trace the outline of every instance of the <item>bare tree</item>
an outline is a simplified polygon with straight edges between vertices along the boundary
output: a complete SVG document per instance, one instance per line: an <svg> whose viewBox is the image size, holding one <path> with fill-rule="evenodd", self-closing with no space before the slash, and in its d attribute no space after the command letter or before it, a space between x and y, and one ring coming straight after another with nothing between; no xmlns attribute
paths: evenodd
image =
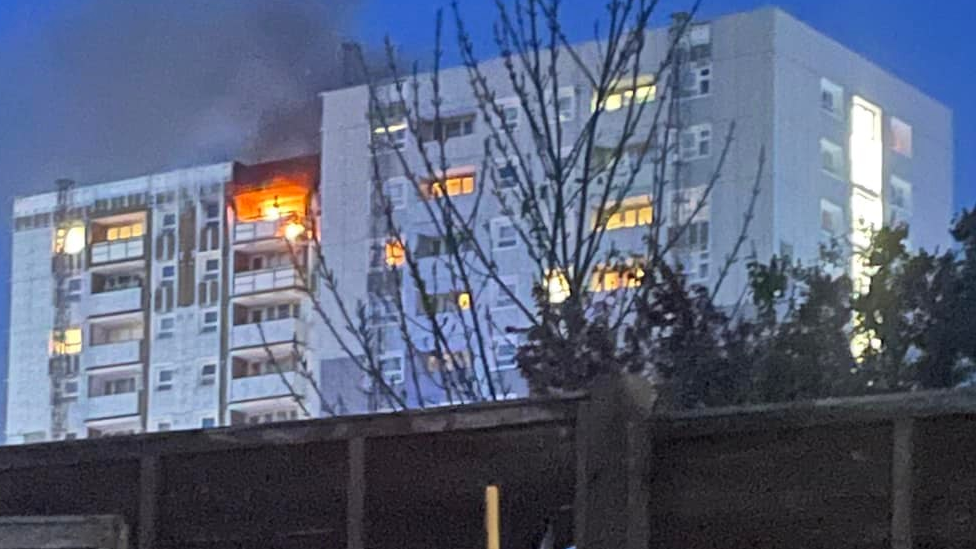
<svg viewBox="0 0 976 549"><path fill-rule="evenodd" d="M373 186L373 274L368 282L369 302L350 304L319 240L308 242L316 261L299 272L325 328L368 381L373 406L395 409L506 398L519 378L499 371L517 346L520 371L534 391L583 389L595 376L629 370L652 376L651 361L627 348L625 334L646 301L658 299L663 287L685 289L689 247L708 238L705 212L734 140L735 124L729 124L719 147L697 141L686 146L683 121L688 96L702 93L702 83L688 77L697 60L710 56L709 46L690 39L698 1L665 32L651 32L650 21L659 4L652 0L612 0L592 42L572 45L561 26L559 0L518 0L511 6L498 0L494 36L498 57L482 63L456 3L450 11L462 67L443 70L444 18L438 13L432 68L427 72L402 70L389 40L384 80L368 74L371 175ZM739 238L706 298L714 299L747 238L763 165L762 158ZM709 177L691 182L683 161L697 149L714 160ZM417 205L405 213L387 187L393 177L402 182ZM457 138L475 132L483 136L476 153L458 161ZM404 369L391 371L382 358L392 347L403 354ZM513 268L531 276L531 293L508 276ZM381 316L387 327L376 327Z"/></svg>

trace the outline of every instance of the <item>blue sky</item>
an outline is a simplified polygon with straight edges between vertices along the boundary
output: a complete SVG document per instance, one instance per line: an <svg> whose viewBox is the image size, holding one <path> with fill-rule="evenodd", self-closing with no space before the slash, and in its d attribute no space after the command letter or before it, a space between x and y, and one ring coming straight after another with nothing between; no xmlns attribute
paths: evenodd
<svg viewBox="0 0 976 549"><path fill-rule="evenodd" d="M337 28L341 34L378 46L387 33L411 57L430 58L435 12L448 2L416 0L228 0L200 2L152 0L0 0L0 247L0 380L5 376L9 291L10 210L13 195L50 189L54 177L71 176L88 182L135 175L181 164L221 160L249 127L238 119L252 117L258 104L279 97L292 100L331 75L312 74L329 48L312 39L296 44L275 38L300 32L316 34L319 28ZM976 84L976 42L971 37L971 25L976 19L976 3L965 0L933 4L916 0L781 0L779 6L948 106L955 114L955 209L976 204L976 101L971 100ZM495 0L457 0L483 57L491 55L490 32ZM574 39L587 39L606 0L562 0L565 27ZM269 90L255 84L274 62L289 59L293 82ZM770 4L755 0L704 0L703 18ZM132 127L156 126L171 139L132 148ZM161 102L173 110L225 115L229 108L234 116L209 118L210 124L182 126L180 118L160 106ZM248 56L220 78L213 77L214 65L205 59L209 55ZM666 23L667 14L688 5L690 0L662 0L660 24ZM209 28L221 28L219 45L195 39ZM227 105L228 87L243 86L247 92ZM138 80L139 90L161 90L158 94L129 92L127 79ZM177 48L177 55L159 56L159 48ZM291 50L303 47L314 50L294 58ZM162 157L160 151L174 145L181 150ZM90 42L102 47L95 55L85 48ZM189 67L171 64L186 55ZM119 77L115 64L131 67ZM271 6L292 5L284 13ZM187 146L185 136L202 141ZM98 128L98 134L86 135L88 127ZM87 78L89 71L106 77ZM296 28L295 16L305 27ZM238 54L242 42L248 51Z"/></svg>

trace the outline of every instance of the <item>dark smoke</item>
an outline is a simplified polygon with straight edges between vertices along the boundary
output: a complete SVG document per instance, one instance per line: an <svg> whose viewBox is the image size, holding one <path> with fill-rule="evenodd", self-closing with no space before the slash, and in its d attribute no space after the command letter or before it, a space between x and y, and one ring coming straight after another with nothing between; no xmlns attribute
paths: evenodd
<svg viewBox="0 0 976 549"><path fill-rule="evenodd" d="M318 131L317 93L341 83L340 43L357 3L346 0L181 0L169 2L122 0L87 0L83 2L57 2L59 10L19 25L19 29L0 41L0 180L4 192L20 194L49 189L57 177L70 177L82 182L104 181L208 162L236 159L251 161L315 151Z"/></svg>

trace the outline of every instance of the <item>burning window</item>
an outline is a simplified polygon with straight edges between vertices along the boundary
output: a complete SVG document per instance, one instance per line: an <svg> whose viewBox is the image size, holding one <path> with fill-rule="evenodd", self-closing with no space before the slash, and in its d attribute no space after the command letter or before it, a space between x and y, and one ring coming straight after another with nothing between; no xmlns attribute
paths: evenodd
<svg viewBox="0 0 976 549"><path fill-rule="evenodd" d="M393 268L399 267L403 265L405 261L405 252L403 244L399 239L392 238L387 240L385 247L385 261L387 266Z"/></svg>
<svg viewBox="0 0 976 549"><path fill-rule="evenodd" d="M641 265L631 262L632 264L615 265L605 266L602 265L595 268L590 281L590 292L609 292L618 290L624 288L635 288L640 287L644 274L644 270Z"/></svg>
<svg viewBox="0 0 976 549"><path fill-rule="evenodd" d="M69 328L64 330L57 330L53 332L51 343L51 354L55 356L72 355L76 355L82 352L82 328Z"/></svg>
<svg viewBox="0 0 976 549"><path fill-rule="evenodd" d="M651 201L648 197L633 197L625 200L618 205L609 205L600 224L608 231L633 227L650 225L653 220L653 209Z"/></svg>
<svg viewBox="0 0 976 549"><path fill-rule="evenodd" d="M73 255L79 253L84 250L86 243L86 231L84 226L74 226L74 227L58 229L56 234L55 247L55 252Z"/></svg>

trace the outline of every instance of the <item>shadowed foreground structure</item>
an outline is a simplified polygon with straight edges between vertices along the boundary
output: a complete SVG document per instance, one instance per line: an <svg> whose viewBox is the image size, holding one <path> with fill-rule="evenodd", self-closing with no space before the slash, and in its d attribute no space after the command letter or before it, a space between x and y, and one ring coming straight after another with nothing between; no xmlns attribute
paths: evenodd
<svg viewBox="0 0 976 549"><path fill-rule="evenodd" d="M119 514L132 532L130 546L142 548L284 548L329 547L475 548L484 546L483 502L485 485L500 485L502 547L525 548L539 533L546 517L555 517L558 544L569 545L574 533L580 547L843 547L848 548L971 547L976 540L976 438L973 434L976 392L960 391L671 414L650 414L642 405L648 398L627 386L609 386L588 396L260 426L0 448L0 516Z"/></svg>

